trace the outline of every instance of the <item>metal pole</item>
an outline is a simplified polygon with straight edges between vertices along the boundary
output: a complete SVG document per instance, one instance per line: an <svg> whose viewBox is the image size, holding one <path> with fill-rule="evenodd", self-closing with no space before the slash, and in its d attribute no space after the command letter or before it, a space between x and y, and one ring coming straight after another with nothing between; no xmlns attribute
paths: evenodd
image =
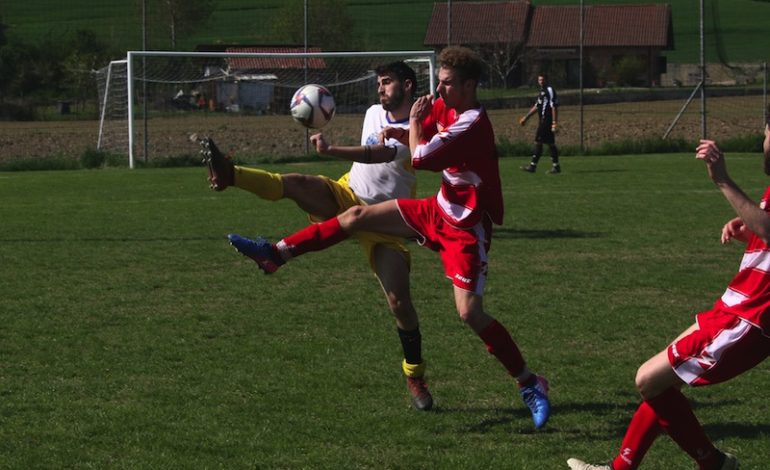
<svg viewBox="0 0 770 470"><path fill-rule="evenodd" d="M580 33L579 42L579 117L579 134L580 150L582 154L584 151L584 102L583 98L584 86L584 24L584 9L583 0L580 0L580 25L579 29Z"/></svg>
<svg viewBox="0 0 770 470"><path fill-rule="evenodd" d="M447 45L448 47L451 43L451 32L452 28L451 17L451 11L452 9L451 0L447 0Z"/></svg>
<svg viewBox="0 0 770 470"><path fill-rule="evenodd" d="M134 141L133 143L134 133L133 118L134 112L133 108L134 94L133 68L132 64L133 60L133 55L130 50L127 54L127 115L129 146L128 150L129 154L129 168L133 169L135 165L134 156Z"/></svg>
<svg viewBox="0 0 770 470"><path fill-rule="evenodd" d="M142 96L143 102L143 154L145 164L148 160L148 134L147 91L146 68L146 57L142 57L143 87L142 88L143 92ZM147 51L147 0L143 0L142 7L142 50Z"/></svg>
<svg viewBox="0 0 770 470"><path fill-rule="evenodd" d="M768 118L770 118L768 114L767 103L767 62L762 63L762 68L765 72L764 79L762 85L762 128L764 129L767 124Z"/></svg>
<svg viewBox="0 0 770 470"><path fill-rule="evenodd" d="M702 138L706 139L707 135L706 120L706 72L705 51L704 28L704 0L700 0L700 52L701 74L701 118Z"/></svg>
<svg viewBox="0 0 770 470"><path fill-rule="evenodd" d="M309 20L308 15L308 0L304 0L304 50L305 54L309 53L308 52L308 24ZM307 84L308 80L308 76L309 58L305 55L304 62L304 83ZM309 135L309 129L306 128L305 131L305 152L307 156L310 152Z"/></svg>
<svg viewBox="0 0 770 470"><path fill-rule="evenodd" d="M662 138L665 140L678 122L682 115L693 99L698 91L702 86L704 82L699 82L678 113L664 134Z"/></svg>

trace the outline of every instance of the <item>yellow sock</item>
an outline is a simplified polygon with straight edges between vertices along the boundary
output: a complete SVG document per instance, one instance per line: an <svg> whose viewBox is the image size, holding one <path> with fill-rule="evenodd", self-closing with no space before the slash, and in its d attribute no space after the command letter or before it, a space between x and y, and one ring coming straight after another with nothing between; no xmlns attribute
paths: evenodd
<svg viewBox="0 0 770 470"><path fill-rule="evenodd" d="M283 184L281 175L276 173L271 173L260 169L234 166L234 182L235 186L253 193L264 199L275 201L283 198Z"/></svg>
<svg viewBox="0 0 770 470"><path fill-rule="evenodd" d="M424 360L419 364L408 364L405 359L402 362L402 369L405 375L408 377L418 378L423 376L426 368L426 364Z"/></svg>

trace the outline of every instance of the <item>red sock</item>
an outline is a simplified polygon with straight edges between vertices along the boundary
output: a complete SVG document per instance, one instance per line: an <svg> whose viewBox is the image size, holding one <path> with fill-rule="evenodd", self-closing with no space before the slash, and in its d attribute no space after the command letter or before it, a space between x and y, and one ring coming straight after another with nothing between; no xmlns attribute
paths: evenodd
<svg viewBox="0 0 770 470"><path fill-rule="evenodd" d="M672 387L652 399L647 400L648 405L652 408L657 416L660 425L679 446L695 460L701 469L715 468L720 464L721 454L706 435L704 429L695 416L688 401L679 389Z"/></svg>
<svg viewBox="0 0 770 470"><path fill-rule="evenodd" d="M341 227L337 216L317 224L312 224L297 232L284 238L282 241L291 256L297 256L309 252L322 250L338 243L348 238L349 234L344 231Z"/></svg>
<svg viewBox="0 0 770 470"><path fill-rule="evenodd" d="M654 411L646 402L642 402L635 413L629 425L621 446L620 452L612 463L613 470L633 470L638 468L644 456L651 446L658 435L662 432L662 428L658 423L658 418Z"/></svg>
<svg viewBox="0 0 770 470"><path fill-rule="evenodd" d="M503 365L511 376L518 377L524 368L525 362L519 349L508 332L505 327L495 320L479 333L479 337L483 340L489 353L493 354Z"/></svg>

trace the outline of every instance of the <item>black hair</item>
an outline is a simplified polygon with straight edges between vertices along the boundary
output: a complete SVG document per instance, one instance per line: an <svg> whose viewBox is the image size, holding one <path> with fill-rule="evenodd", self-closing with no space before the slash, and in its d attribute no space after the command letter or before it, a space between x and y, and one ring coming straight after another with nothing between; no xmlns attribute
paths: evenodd
<svg viewBox="0 0 770 470"><path fill-rule="evenodd" d="M417 90L418 85L415 71L403 61L397 61L378 66L375 70L375 73L379 76L391 74L395 76L402 84L407 80L412 81L412 88L413 92Z"/></svg>

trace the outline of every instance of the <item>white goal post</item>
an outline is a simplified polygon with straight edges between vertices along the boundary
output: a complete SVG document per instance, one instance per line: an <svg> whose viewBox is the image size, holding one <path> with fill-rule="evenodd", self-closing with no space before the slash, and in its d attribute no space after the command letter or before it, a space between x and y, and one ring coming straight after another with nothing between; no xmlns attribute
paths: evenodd
<svg viewBox="0 0 770 470"><path fill-rule="evenodd" d="M271 151L278 157L305 152L307 145L307 132L289 118L289 99L297 88L308 83L320 83L331 90L337 104L337 116L323 131L333 133L336 127L340 140L345 116L358 121L358 135L344 135L346 139L358 140L363 112L368 106L377 102L375 66L399 60L409 63L418 74L418 94L426 94L435 90L435 51L319 52L228 52L129 51L125 60L113 62L99 72L105 84L100 86L100 120L98 146L105 149L108 122L117 120L117 127L122 128L125 141L109 151L127 154L130 168L134 168L139 153L147 160L148 156L172 157L193 153L185 137L192 132L230 132L230 147L247 156L270 155ZM268 149L259 147L260 132L268 132L273 138L278 133L290 132L285 147ZM113 70L124 67L125 98L119 93L121 77ZM114 101L124 101L125 107L118 106L120 116L111 115L109 110L115 108ZM242 135L231 135L239 126L244 128ZM135 124L144 122L143 128Z"/></svg>

